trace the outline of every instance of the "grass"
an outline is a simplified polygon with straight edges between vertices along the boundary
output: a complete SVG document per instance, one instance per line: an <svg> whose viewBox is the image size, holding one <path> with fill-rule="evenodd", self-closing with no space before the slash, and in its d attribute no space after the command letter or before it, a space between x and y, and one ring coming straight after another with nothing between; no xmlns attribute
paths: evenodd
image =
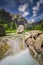
<svg viewBox="0 0 43 65"><path fill-rule="evenodd" d="M24 32L29 32L30 30L25 29Z"/></svg>
<svg viewBox="0 0 43 65"><path fill-rule="evenodd" d="M6 30L6 33L16 33L16 30ZM30 30L25 29L24 32L29 32Z"/></svg>
<svg viewBox="0 0 43 65"><path fill-rule="evenodd" d="M16 30L6 30L6 33L16 33Z"/></svg>

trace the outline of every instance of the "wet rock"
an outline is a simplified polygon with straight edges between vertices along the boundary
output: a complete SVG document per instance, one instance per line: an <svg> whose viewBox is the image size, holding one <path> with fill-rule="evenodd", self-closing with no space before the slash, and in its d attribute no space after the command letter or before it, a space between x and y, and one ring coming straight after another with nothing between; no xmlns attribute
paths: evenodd
<svg viewBox="0 0 43 65"><path fill-rule="evenodd" d="M24 26L23 25L19 25L19 27L17 29L17 33L22 33L24 30Z"/></svg>

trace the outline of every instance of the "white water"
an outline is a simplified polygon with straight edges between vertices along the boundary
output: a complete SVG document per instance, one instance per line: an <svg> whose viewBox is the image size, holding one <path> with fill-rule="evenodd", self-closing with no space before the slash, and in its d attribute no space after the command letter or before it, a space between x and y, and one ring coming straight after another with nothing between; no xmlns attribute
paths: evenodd
<svg viewBox="0 0 43 65"><path fill-rule="evenodd" d="M12 55L7 57L1 61L0 60L0 65L38 65L38 64L31 56L28 49L27 48L23 51L22 51L16 55L14 56Z"/></svg>

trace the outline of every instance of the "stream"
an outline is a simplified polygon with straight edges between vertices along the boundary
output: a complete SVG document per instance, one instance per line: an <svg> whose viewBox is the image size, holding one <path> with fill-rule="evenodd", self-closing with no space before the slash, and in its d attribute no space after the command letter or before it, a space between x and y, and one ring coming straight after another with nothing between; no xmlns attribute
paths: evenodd
<svg viewBox="0 0 43 65"><path fill-rule="evenodd" d="M0 62L0 65L38 65L38 64L31 56L27 47L26 49L22 51L16 55L14 56L12 55L5 58Z"/></svg>
<svg viewBox="0 0 43 65"><path fill-rule="evenodd" d="M35 60L34 59L31 55L28 48L26 47L25 47L24 43L21 49L20 47L20 43L21 45L23 41L22 40L22 39L17 36L15 40L14 39L13 37L16 37L12 35L13 36L9 37L9 43L8 44L12 47L13 55L10 55L4 58L0 61L0 65L39 65L37 61ZM6 39L8 36L5 37ZM21 34L21 36L22 36L22 35ZM7 54L8 54L8 53L7 52ZM3 37L3 38L4 38L4 37Z"/></svg>

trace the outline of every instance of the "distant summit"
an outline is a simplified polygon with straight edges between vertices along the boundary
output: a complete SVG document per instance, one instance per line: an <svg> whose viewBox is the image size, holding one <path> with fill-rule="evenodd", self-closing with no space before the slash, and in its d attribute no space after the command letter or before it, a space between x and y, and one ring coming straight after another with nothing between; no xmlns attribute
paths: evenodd
<svg viewBox="0 0 43 65"><path fill-rule="evenodd" d="M23 17L19 14L11 14L12 18L12 20L16 23L17 27L20 25L24 25L26 28L26 24L28 24L28 21Z"/></svg>

